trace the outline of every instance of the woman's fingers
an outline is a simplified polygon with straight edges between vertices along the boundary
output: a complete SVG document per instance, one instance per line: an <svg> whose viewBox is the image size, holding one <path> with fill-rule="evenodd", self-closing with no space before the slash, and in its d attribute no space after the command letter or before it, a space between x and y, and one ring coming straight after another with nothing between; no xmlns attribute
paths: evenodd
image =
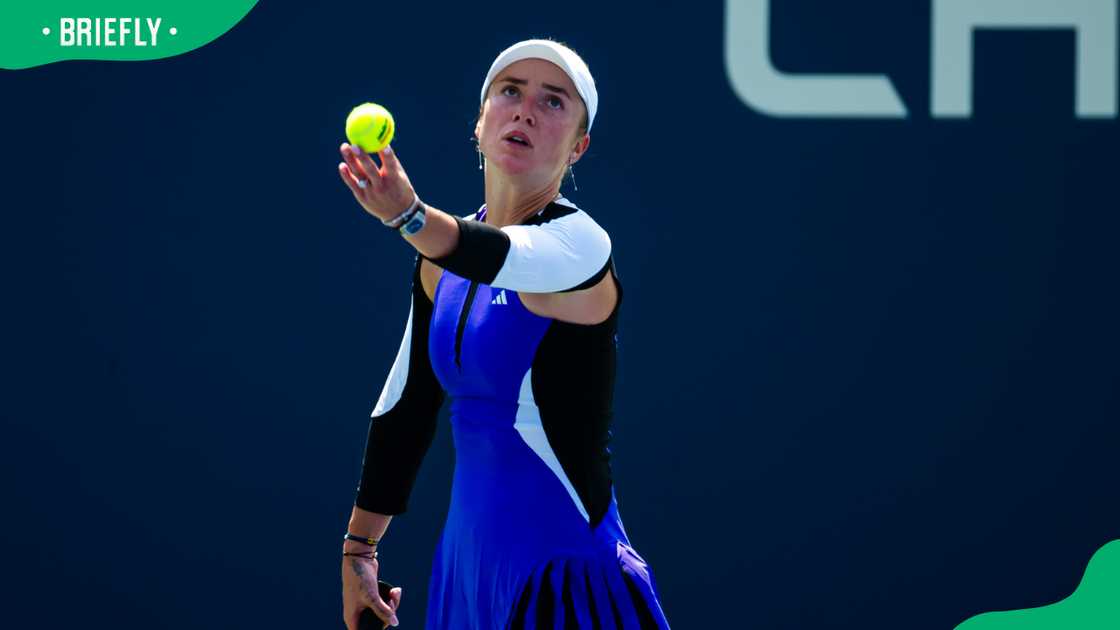
<svg viewBox="0 0 1120 630"><path fill-rule="evenodd" d="M339 148L345 162L339 165L340 176L366 211L378 218L384 220L390 219L407 209L415 197L415 193L392 149L387 147L377 154L381 162L380 166L374 159L373 155L364 152L358 147L343 142Z"/></svg>
<svg viewBox="0 0 1120 630"><path fill-rule="evenodd" d="M395 609L386 604L381 598L375 587L369 594L371 602L371 607L376 615L385 622L392 626L397 626L399 623L395 614Z"/></svg>
<svg viewBox="0 0 1120 630"><path fill-rule="evenodd" d="M341 177L344 182L352 192L356 196L360 197L362 187L357 179L346 163L340 163L338 168Z"/></svg>
<svg viewBox="0 0 1120 630"><path fill-rule="evenodd" d="M390 592L390 601L389 603L392 608L394 612L399 609L400 604L403 592L402 587L394 587Z"/></svg>
<svg viewBox="0 0 1120 630"><path fill-rule="evenodd" d="M390 145L386 145L386 147L379 152L379 155L386 171L398 172L402 171L400 163L395 153Z"/></svg>
<svg viewBox="0 0 1120 630"><path fill-rule="evenodd" d="M383 175L381 168L375 163L369 154L359 149L356 153L356 157L363 170L367 173L377 177L377 179L381 179Z"/></svg>
<svg viewBox="0 0 1120 630"><path fill-rule="evenodd" d="M376 168L367 171L362 164L358 156L361 152L359 147L343 143L340 150L346 163L355 177L360 188L365 188L366 186L362 184L363 179L367 184L371 183L373 178L380 178L380 174Z"/></svg>

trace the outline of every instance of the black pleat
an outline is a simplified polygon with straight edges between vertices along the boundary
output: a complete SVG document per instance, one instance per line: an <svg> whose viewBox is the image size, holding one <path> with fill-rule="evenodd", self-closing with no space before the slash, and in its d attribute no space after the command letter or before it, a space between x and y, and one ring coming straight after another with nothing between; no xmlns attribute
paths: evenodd
<svg viewBox="0 0 1120 630"><path fill-rule="evenodd" d="M617 606L614 601L613 594L612 592L608 591L610 599L611 607L611 611L613 615L616 627L620 630L624 628L623 620Z"/></svg>
<svg viewBox="0 0 1120 630"><path fill-rule="evenodd" d="M561 599L563 601L565 613L564 620L564 630L579 630L578 620L576 616L574 602L569 582L570 580L570 571L565 571L563 578Z"/></svg>
<svg viewBox="0 0 1120 630"><path fill-rule="evenodd" d="M524 630L525 626L525 616L527 612L528 605L533 588L533 577L531 574L528 579L516 606L509 626L510 630Z"/></svg>
<svg viewBox="0 0 1120 630"><path fill-rule="evenodd" d="M536 618L537 630L552 629L553 625L554 609L554 596L551 583L550 574L553 568L553 564L550 561L541 574L541 584L537 599L537 609Z"/></svg>
<svg viewBox="0 0 1120 630"><path fill-rule="evenodd" d="M638 616L641 630L658 630L658 626L651 611L649 609L645 599L629 575L623 570L623 577L632 600L635 609Z"/></svg>
<svg viewBox="0 0 1120 630"><path fill-rule="evenodd" d="M540 580L540 586L537 590L536 623L537 630L581 630L575 608L575 604L570 583L571 577L565 570L562 580L560 598L565 611L563 629L553 627L556 599L550 577L553 570L560 570L550 561L537 576ZM640 630L659 630L659 625L640 588L631 576L624 571L620 571L639 622ZM509 630L524 630L526 625L529 603L534 591L534 576L530 575L522 592L517 601L509 626ZM602 630L590 573L585 572L583 577L588 598L587 603L592 624L592 630ZM611 612L617 628L623 628L623 621L618 607L612 598L610 602Z"/></svg>
<svg viewBox="0 0 1120 630"><path fill-rule="evenodd" d="M593 626L593 630L602 630L596 606L594 592L591 583L590 573L585 571L584 575L586 591L588 596L588 602Z"/></svg>

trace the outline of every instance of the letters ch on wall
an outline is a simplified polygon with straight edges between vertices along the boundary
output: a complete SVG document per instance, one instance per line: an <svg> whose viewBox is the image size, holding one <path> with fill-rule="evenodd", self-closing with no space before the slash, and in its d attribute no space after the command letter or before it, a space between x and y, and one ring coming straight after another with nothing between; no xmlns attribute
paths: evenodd
<svg viewBox="0 0 1120 630"><path fill-rule="evenodd" d="M1072 29L1076 34L1076 81L1075 108L1078 118L1117 118L1117 0L931 0L931 116L938 118L970 118L973 111L973 35L976 30ZM735 94L752 109L775 117L866 118L906 118L910 114L887 75L824 75L784 73L773 66L770 54L770 0L726 0L724 53L727 74Z"/></svg>

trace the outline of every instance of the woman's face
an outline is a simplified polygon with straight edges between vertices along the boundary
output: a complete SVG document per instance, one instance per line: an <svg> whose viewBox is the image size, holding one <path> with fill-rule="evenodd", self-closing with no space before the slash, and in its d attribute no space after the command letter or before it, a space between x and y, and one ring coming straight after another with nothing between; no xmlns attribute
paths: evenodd
<svg viewBox="0 0 1120 630"><path fill-rule="evenodd" d="M580 127L585 115L585 107L571 80L565 72L550 62L538 59L525 59L512 64L499 73L490 85L475 132L481 149L491 167L496 167L507 175L526 176L544 183L560 178L567 167L579 159L589 144L589 136L581 133Z"/></svg>

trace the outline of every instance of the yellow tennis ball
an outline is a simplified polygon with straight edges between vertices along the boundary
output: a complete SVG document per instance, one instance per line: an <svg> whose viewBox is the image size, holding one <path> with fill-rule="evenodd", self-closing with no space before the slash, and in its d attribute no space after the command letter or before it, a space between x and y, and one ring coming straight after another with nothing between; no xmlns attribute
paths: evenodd
<svg viewBox="0 0 1120 630"><path fill-rule="evenodd" d="M393 118L389 111L380 105L368 102L355 107L348 116L346 121L345 132L350 143L358 146L367 153L377 153L391 142L394 134L395 127Z"/></svg>

